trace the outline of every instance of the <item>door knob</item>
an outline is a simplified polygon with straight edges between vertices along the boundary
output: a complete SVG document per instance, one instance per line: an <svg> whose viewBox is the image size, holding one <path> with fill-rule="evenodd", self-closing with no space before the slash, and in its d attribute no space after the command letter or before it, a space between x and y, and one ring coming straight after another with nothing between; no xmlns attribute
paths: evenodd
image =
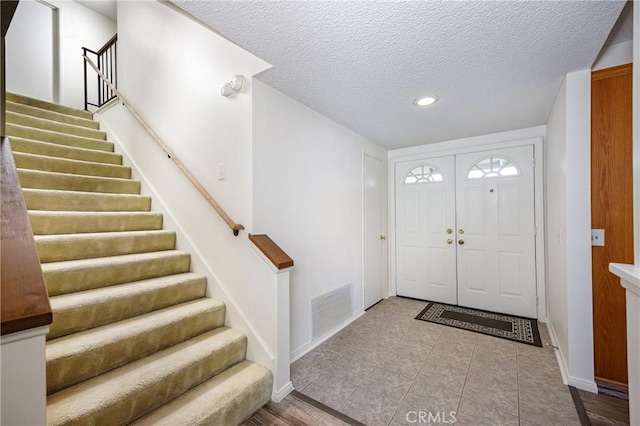
<svg viewBox="0 0 640 426"><path fill-rule="evenodd" d="M386 236L382 235L380 236L380 240L384 241L385 239L386 241Z"/></svg>
<svg viewBox="0 0 640 426"><path fill-rule="evenodd" d="M453 240L451 239L447 239L447 244L452 244Z"/></svg>
<svg viewBox="0 0 640 426"><path fill-rule="evenodd" d="M459 241L458 239L458 243L461 245L462 245L464 244L464 240L460 239Z"/></svg>
<svg viewBox="0 0 640 426"><path fill-rule="evenodd" d="M464 230L461 228L460 230L459 228L459 232L458 230L459 234L464 234Z"/></svg>
<svg viewBox="0 0 640 426"><path fill-rule="evenodd" d="M447 234L450 234L454 231L450 228L447 228L446 230Z"/></svg>

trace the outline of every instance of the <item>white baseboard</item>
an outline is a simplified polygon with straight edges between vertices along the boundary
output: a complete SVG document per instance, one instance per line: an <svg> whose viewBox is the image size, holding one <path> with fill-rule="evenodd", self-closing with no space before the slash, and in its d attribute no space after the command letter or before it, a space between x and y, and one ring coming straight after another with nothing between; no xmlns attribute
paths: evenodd
<svg viewBox="0 0 640 426"><path fill-rule="evenodd" d="M366 312L362 310L355 313L347 320L337 326L325 335L315 341L311 341L303 345L295 350L291 352L290 358L292 363L299 359L318 346L323 343L337 333L361 316Z"/></svg>
<svg viewBox="0 0 640 426"><path fill-rule="evenodd" d="M597 393L598 389L595 381L591 381L580 378L573 377L569 375L569 372L565 357L559 345L556 333L551 322L547 321L547 326L554 349L561 373L563 382L564 384L578 388L593 393Z"/></svg>
<svg viewBox="0 0 640 426"><path fill-rule="evenodd" d="M288 382L288 383L279 390L278 391L274 391L271 398L273 402L278 403L282 401L285 397L291 393L294 389L293 385L291 381Z"/></svg>
<svg viewBox="0 0 640 426"><path fill-rule="evenodd" d="M594 381L590 381L579 378L569 377L567 385L593 393L598 393L597 385Z"/></svg>
<svg viewBox="0 0 640 426"><path fill-rule="evenodd" d="M554 350L561 373L563 382L564 384L568 384L568 369L564 355L559 345L557 336L552 324L550 321L547 321L547 327L553 347L554 345Z"/></svg>

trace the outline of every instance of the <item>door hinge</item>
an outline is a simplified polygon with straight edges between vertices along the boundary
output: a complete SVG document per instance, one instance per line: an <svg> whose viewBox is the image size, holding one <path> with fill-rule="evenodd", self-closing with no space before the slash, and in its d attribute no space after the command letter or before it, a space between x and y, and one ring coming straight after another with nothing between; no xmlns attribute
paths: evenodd
<svg viewBox="0 0 640 426"><path fill-rule="evenodd" d="M536 306L539 306L539 296L536 296Z"/></svg>
<svg viewBox="0 0 640 426"><path fill-rule="evenodd" d="M536 159L534 156L533 161L533 168L537 167L536 166Z"/></svg>

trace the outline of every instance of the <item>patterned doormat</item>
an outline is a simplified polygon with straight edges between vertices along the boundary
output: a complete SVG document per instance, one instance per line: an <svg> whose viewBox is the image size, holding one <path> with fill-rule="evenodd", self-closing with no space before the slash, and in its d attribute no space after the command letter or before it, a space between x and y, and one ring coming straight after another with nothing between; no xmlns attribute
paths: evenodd
<svg viewBox="0 0 640 426"><path fill-rule="evenodd" d="M537 324L537 320L463 307L431 302L427 306L415 319L454 327L535 346L542 347L540 336Z"/></svg>

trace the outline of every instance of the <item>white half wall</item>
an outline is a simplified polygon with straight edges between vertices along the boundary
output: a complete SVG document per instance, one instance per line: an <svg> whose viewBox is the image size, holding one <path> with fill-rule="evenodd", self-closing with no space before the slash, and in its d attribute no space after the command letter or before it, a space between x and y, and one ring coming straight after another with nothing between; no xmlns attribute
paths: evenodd
<svg viewBox="0 0 640 426"><path fill-rule="evenodd" d="M56 102L72 107L84 109L84 67L81 47L97 50L116 33L116 22L105 17L75 2L68 0L47 0L46 5L32 0L22 0L19 5L6 37L7 67L7 91ZM95 82L95 74L89 74L92 78Z"/></svg>
<svg viewBox="0 0 640 426"><path fill-rule="evenodd" d="M253 229L258 233L267 233L295 260L295 266L291 272L291 351L295 358L320 342L323 338L312 339L311 299L349 283L353 284L352 312L354 318L363 312L363 153L367 152L384 160L386 169L386 150L334 122L267 85L254 79L253 84Z"/></svg>
<svg viewBox="0 0 640 426"><path fill-rule="evenodd" d="M597 391L594 378L592 297L591 252L590 230L591 226L590 153L591 133L591 69L567 74L549 119L547 162L547 206L548 276L550 292L549 303L549 323L559 347L562 367L566 369L565 373L569 384L590 391Z"/></svg>

